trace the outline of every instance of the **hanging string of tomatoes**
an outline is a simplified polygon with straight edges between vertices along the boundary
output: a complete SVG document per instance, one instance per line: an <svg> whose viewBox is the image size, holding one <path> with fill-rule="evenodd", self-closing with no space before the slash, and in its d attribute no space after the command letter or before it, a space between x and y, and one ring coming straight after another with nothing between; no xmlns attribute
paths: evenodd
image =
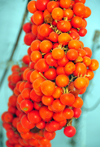
<svg viewBox="0 0 100 147"><path fill-rule="evenodd" d="M94 71L98 69L99 65L98 61L95 59L91 59L92 53L91 49L87 47L84 47L84 43L80 40L80 36L82 37L86 35L87 31L86 29L87 23L86 18L91 15L91 11L89 7L85 6L85 0L57 0L53 1L47 0L39 0L35 1L29 1L27 8L30 13L33 13L30 22L23 25L23 29L25 33L24 42L26 45L30 46L27 51L28 54L23 57L22 62L22 66L16 65L12 65L12 74L8 77L9 87L13 92L13 95L9 97L8 106L8 111L2 114L3 127L5 128L7 132L6 134L8 139L6 142L7 147L51 147L50 140L54 139L56 135L56 131L64 128L64 134L68 137L72 137L76 134L76 130L72 123L73 119L79 118L81 114L81 108L83 104L83 100L79 95L84 94L89 84L89 81L93 79L94 75Z"/></svg>

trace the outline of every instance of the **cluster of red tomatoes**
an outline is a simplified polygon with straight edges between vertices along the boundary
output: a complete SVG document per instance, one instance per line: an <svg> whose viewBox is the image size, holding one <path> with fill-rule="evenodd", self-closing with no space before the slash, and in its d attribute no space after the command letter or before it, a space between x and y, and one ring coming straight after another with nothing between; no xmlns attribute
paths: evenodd
<svg viewBox="0 0 100 147"><path fill-rule="evenodd" d="M86 90L89 84L89 81L93 79L94 75L93 71L97 70L99 66L99 62L95 59L91 59L92 53L91 49L84 46L83 42L79 40L81 36L85 36L87 32L86 27L87 23L85 19L90 16L91 12L90 8L84 6L85 0L59 0L55 1L45 0L38 0L36 1L30 1L27 6L29 13L34 13L31 18L31 22L24 24L23 29L25 33L24 42L26 45L30 46L27 51L28 55L25 55L22 60L22 68L15 64L12 68L12 75L8 76L9 86L13 91L13 95L9 98L8 107L8 111L3 113L2 117L3 125L7 132L7 137L8 139L6 143L7 147L51 147L50 140L54 139L56 134L55 131L59 130L64 128L64 134L68 137L73 137L76 133L76 129L72 125L72 120L80 117L81 113L81 108L83 104L83 100L79 95L83 94Z"/></svg>

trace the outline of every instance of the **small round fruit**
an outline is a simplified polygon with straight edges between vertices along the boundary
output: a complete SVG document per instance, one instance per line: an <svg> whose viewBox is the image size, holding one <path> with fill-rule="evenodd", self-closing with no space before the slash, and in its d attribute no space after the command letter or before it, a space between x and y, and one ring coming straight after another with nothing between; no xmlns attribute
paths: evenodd
<svg viewBox="0 0 100 147"><path fill-rule="evenodd" d="M67 137L72 137L76 134L76 130L75 127L71 126L67 126L66 128L65 126L64 133Z"/></svg>
<svg viewBox="0 0 100 147"><path fill-rule="evenodd" d="M56 78L56 82L57 86L62 87L64 87L68 85L69 81L68 75L67 77L65 74L60 74L62 75L58 75Z"/></svg>
<svg viewBox="0 0 100 147"><path fill-rule="evenodd" d="M52 54L53 58L59 60L57 59L62 59L63 58L65 54L63 49L59 48L55 48L54 50L53 48Z"/></svg>
<svg viewBox="0 0 100 147"><path fill-rule="evenodd" d="M58 7L59 8L54 8L52 12L52 18L56 20L61 20L63 17L63 10L62 9Z"/></svg>

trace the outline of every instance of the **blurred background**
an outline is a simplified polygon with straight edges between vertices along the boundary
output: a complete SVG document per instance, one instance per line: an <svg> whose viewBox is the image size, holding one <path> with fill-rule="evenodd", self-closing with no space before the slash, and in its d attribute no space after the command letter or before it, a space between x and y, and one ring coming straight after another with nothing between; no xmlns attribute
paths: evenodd
<svg viewBox="0 0 100 147"><path fill-rule="evenodd" d="M6 135L6 133L2 126L1 116L4 111L7 111L7 105L8 99L12 92L8 87L7 77L11 74L11 67L12 65L17 63L27 52L28 46L24 45L23 39L24 37L24 33L21 28L22 28L22 24L29 21L30 19L31 14L27 12L26 8L28 1L29 0L0 0L0 147L6 147L5 142L7 140ZM77 131L76 136L71 139L64 136L63 131L64 130L57 131L57 133L56 137L52 142L52 147L100 147L100 68L95 72L95 76L94 78L90 83L89 87L84 95L82 95L83 101L84 99L84 104L82 109L82 113L81 117L77 120L74 121L73 125L76 127ZM87 20L87 24L88 22L87 28L88 32L86 36L80 39L84 42L85 47L90 47L93 52L92 58L93 58L97 59L100 63L100 0L87 0L85 5L91 8L92 12L92 14Z"/></svg>

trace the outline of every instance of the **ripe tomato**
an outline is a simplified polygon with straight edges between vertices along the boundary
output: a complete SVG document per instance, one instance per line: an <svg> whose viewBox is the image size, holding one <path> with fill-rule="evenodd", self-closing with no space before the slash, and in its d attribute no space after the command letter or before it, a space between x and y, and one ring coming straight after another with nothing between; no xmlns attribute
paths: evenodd
<svg viewBox="0 0 100 147"><path fill-rule="evenodd" d="M70 106L74 103L75 99L74 95L71 93L64 93L66 94L62 94L60 98L61 103L65 105L69 105Z"/></svg>
<svg viewBox="0 0 100 147"><path fill-rule="evenodd" d="M50 13L54 10L53 9L58 7L59 6L57 2L55 1L49 1L47 5L47 9Z"/></svg>
<svg viewBox="0 0 100 147"><path fill-rule="evenodd" d="M60 127L64 127L66 125L67 121L66 119L60 122L59 123Z"/></svg>
<svg viewBox="0 0 100 147"><path fill-rule="evenodd" d="M89 69L93 71L97 70L99 67L99 62L95 59L91 59L91 64L89 65Z"/></svg>
<svg viewBox="0 0 100 147"><path fill-rule="evenodd" d="M68 50L66 55L69 60L73 61L77 59L78 57L78 53L75 49L71 49L69 50Z"/></svg>
<svg viewBox="0 0 100 147"><path fill-rule="evenodd" d="M65 70L64 67L60 66L58 66L56 70L57 74L57 75L64 74L65 74Z"/></svg>
<svg viewBox="0 0 100 147"><path fill-rule="evenodd" d="M21 92L21 96L25 99L30 99L30 95L31 89L27 88L23 89L23 91Z"/></svg>
<svg viewBox="0 0 100 147"><path fill-rule="evenodd" d="M47 40L43 40L40 44L40 48L41 52L46 53L47 53L52 49L53 45L51 41Z"/></svg>
<svg viewBox="0 0 100 147"><path fill-rule="evenodd" d="M20 133L24 133L29 132L29 129L23 127L21 123L22 122L18 122L17 127L18 132Z"/></svg>
<svg viewBox="0 0 100 147"><path fill-rule="evenodd" d="M68 21L62 20L57 23L57 27L60 31L64 32L64 33L69 31L71 28L71 23Z"/></svg>
<svg viewBox="0 0 100 147"><path fill-rule="evenodd" d="M58 7L56 9L55 7L52 11L52 18L56 20L61 20L63 18L63 14L64 12L62 11L64 10Z"/></svg>
<svg viewBox="0 0 100 147"><path fill-rule="evenodd" d="M49 80L54 80L55 79L57 74L55 69L53 68L49 68L44 74L45 77Z"/></svg>
<svg viewBox="0 0 100 147"><path fill-rule="evenodd" d="M92 71L88 69L87 70L86 77L90 80L92 80L94 78L94 74L93 71Z"/></svg>
<svg viewBox="0 0 100 147"><path fill-rule="evenodd" d="M43 58L41 59L40 59L35 63L34 68L34 69L39 71L40 72L44 72L48 70L49 69L49 65L47 64L45 59Z"/></svg>
<svg viewBox="0 0 100 147"><path fill-rule="evenodd" d="M63 115L67 118L65 119L69 119L73 118L74 114L73 110L68 108L65 108L63 112Z"/></svg>
<svg viewBox="0 0 100 147"><path fill-rule="evenodd" d="M49 123L47 123L46 128L47 131L52 132L57 131L59 128L60 127L58 122L56 121L52 121Z"/></svg>
<svg viewBox="0 0 100 147"><path fill-rule="evenodd" d="M70 33L69 34L73 40L78 40L79 42L80 37L78 32L74 31L73 31Z"/></svg>
<svg viewBox="0 0 100 147"><path fill-rule="evenodd" d="M58 34L52 31L49 35L49 40L53 42L58 42Z"/></svg>
<svg viewBox="0 0 100 147"><path fill-rule="evenodd" d="M28 65L30 61L30 59L28 55L26 55L22 58L22 62Z"/></svg>
<svg viewBox="0 0 100 147"><path fill-rule="evenodd" d="M46 8L49 1L50 0L37 0L36 3L36 8L40 11L44 11Z"/></svg>
<svg viewBox="0 0 100 147"><path fill-rule="evenodd" d="M75 64L72 62L68 62L65 66L65 73L68 75L72 74L75 70Z"/></svg>
<svg viewBox="0 0 100 147"><path fill-rule="evenodd" d="M92 52L90 48L86 47L82 48L86 51L86 57L87 55L90 59L92 55Z"/></svg>
<svg viewBox="0 0 100 147"><path fill-rule="evenodd" d="M21 110L25 112L25 113L30 112L33 108L33 103L29 100L22 100L20 104L20 106Z"/></svg>
<svg viewBox="0 0 100 147"><path fill-rule="evenodd" d="M31 13L33 13L37 10L36 5L36 1L30 1L27 6L28 11Z"/></svg>
<svg viewBox="0 0 100 147"><path fill-rule="evenodd" d="M44 81L41 85L41 90L43 94L47 96L51 96L53 93L55 89L55 83L50 81L51 80L48 80Z"/></svg>
<svg viewBox="0 0 100 147"><path fill-rule="evenodd" d="M40 122L36 124L36 127L39 129L44 129L46 125L47 124L43 121L40 121Z"/></svg>
<svg viewBox="0 0 100 147"><path fill-rule="evenodd" d="M58 65L61 66L65 66L68 62L69 61L67 57L66 56L65 54L63 58L58 60Z"/></svg>
<svg viewBox="0 0 100 147"><path fill-rule="evenodd" d="M78 31L80 32L78 32L81 37L84 37L87 33L87 29L83 27Z"/></svg>
<svg viewBox="0 0 100 147"><path fill-rule="evenodd" d="M38 26L34 24L33 23L31 30L32 28L32 34L33 32L34 36L37 36L37 30Z"/></svg>
<svg viewBox="0 0 100 147"><path fill-rule="evenodd" d="M84 16L85 6L84 4L80 2L81 3L75 3L74 8L73 6L73 11L76 16L83 17Z"/></svg>
<svg viewBox="0 0 100 147"><path fill-rule="evenodd" d="M62 87L64 87L68 85L69 81L68 75L67 77L65 74L60 74L62 75L58 75L56 78L56 82L57 86Z"/></svg>
<svg viewBox="0 0 100 147"><path fill-rule="evenodd" d="M13 130L12 129L8 129L10 130L7 130L6 134L7 138L12 138L14 135L15 134Z"/></svg>
<svg viewBox="0 0 100 147"><path fill-rule="evenodd" d="M31 54L31 60L35 63L40 59L42 58L41 52L37 51L33 51Z"/></svg>
<svg viewBox="0 0 100 147"><path fill-rule="evenodd" d="M53 119L58 122L60 122L66 120L66 118L64 116L62 110L61 112L57 112L53 114Z"/></svg>
<svg viewBox="0 0 100 147"><path fill-rule="evenodd" d="M10 105L15 106L16 106L17 98L17 96L13 95L9 97L9 101L8 101Z"/></svg>
<svg viewBox="0 0 100 147"><path fill-rule="evenodd" d="M72 117L79 118L82 112L80 108L73 108L74 116Z"/></svg>
<svg viewBox="0 0 100 147"><path fill-rule="evenodd" d="M33 105L34 103L34 108L37 110L41 109L39 108L42 107L43 104L41 102L37 102L34 101Z"/></svg>
<svg viewBox="0 0 100 147"><path fill-rule="evenodd" d="M84 76L86 74L87 70L86 65L83 63L77 63L75 64L75 68L74 75L77 76L81 75Z"/></svg>
<svg viewBox="0 0 100 147"><path fill-rule="evenodd" d="M35 127L35 124L32 123L28 120L27 115L23 115L21 119L21 123L24 128L31 129Z"/></svg>
<svg viewBox="0 0 100 147"><path fill-rule="evenodd" d="M53 58L59 60L57 59L62 59L63 58L65 54L63 49L60 48L56 48L52 50L52 56Z"/></svg>
<svg viewBox="0 0 100 147"><path fill-rule="evenodd" d="M81 45L79 41L77 40L71 40L68 44L68 48L71 49L76 49L77 50L81 48Z"/></svg>
<svg viewBox="0 0 100 147"><path fill-rule="evenodd" d="M23 73L23 79L26 80L27 80L26 76L27 74L29 70L30 72L30 68L26 68ZM20 91L20 87L19 85L19 89L20 93L22 90ZM24 81L22 83L26 83ZM23 84L23 85L24 85L25 84Z"/></svg>
<svg viewBox="0 0 100 147"><path fill-rule="evenodd" d="M52 32L52 28L50 28L50 25L43 23L45 24L43 24L39 27L38 32L41 36L46 37L48 37L51 32Z"/></svg>
<svg viewBox="0 0 100 147"><path fill-rule="evenodd" d="M73 15L74 15L73 10L69 9L65 9L67 10L64 10L64 17L67 17L68 19L68 20L72 19Z"/></svg>
<svg viewBox="0 0 100 147"><path fill-rule="evenodd" d="M46 61L48 65L56 67L57 66L57 62L56 59L53 58L51 53L47 54L49 55L46 55L45 59L46 57Z"/></svg>
<svg viewBox="0 0 100 147"><path fill-rule="evenodd" d="M26 33L26 35L24 37L24 43L29 46L30 46L32 42L36 39L36 36L32 33Z"/></svg>
<svg viewBox="0 0 100 147"><path fill-rule="evenodd" d="M69 8L71 4L71 0L60 0L60 6L63 8Z"/></svg>
<svg viewBox="0 0 100 147"><path fill-rule="evenodd" d="M22 28L25 33L30 33L31 31L32 24L30 23L25 23Z"/></svg>
<svg viewBox="0 0 100 147"><path fill-rule="evenodd" d="M44 20L43 16L43 12L39 11L36 11L32 17L33 22L37 25L38 25L42 24Z"/></svg>
<svg viewBox="0 0 100 147"><path fill-rule="evenodd" d="M41 120L41 118L39 114L39 111L35 110L32 110L32 111L28 113L28 120L32 123L36 124L40 122Z"/></svg>
<svg viewBox="0 0 100 147"><path fill-rule="evenodd" d="M78 55L83 58L85 55L86 57L86 51L82 49L79 49L78 51Z"/></svg>
<svg viewBox="0 0 100 147"><path fill-rule="evenodd" d="M91 9L90 8L86 6L85 8L84 15L84 16L82 17L87 18L91 15Z"/></svg>
<svg viewBox="0 0 100 147"><path fill-rule="evenodd" d="M41 117L44 121L49 122L52 118L53 114L54 113L47 108L49 107L43 106L39 109L39 113Z"/></svg>
<svg viewBox="0 0 100 147"><path fill-rule="evenodd" d="M70 40L71 40L71 36L67 33L62 33L58 36L58 40L59 44L66 45L67 45Z"/></svg>
<svg viewBox="0 0 100 147"><path fill-rule="evenodd" d="M49 132L45 130L44 133L44 137L49 140L53 140L55 138L56 134L55 132Z"/></svg>
<svg viewBox="0 0 100 147"><path fill-rule="evenodd" d="M52 104L54 99L53 98L52 96L43 96L42 99L42 103L47 106L51 105Z"/></svg>
<svg viewBox="0 0 100 147"><path fill-rule="evenodd" d="M41 145L47 147L45 146L50 147L51 147L51 145L50 140L49 140L45 138L41 139L40 138L39 142Z"/></svg>
<svg viewBox="0 0 100 147"><path fill-rule="evenodd" d="M37 70L35 70L31 73L30 77L30 81L33 83L37 78L41 77L41 76Z"/></svg>
<svg viewBox="0 0 100 147"><path fill-rule="evenodd" d="M74 28L81 28L82 24L82 18L78 16L76 16L72 18L71 23Z"/></svg>
<svg viewBox="0 0 100 147"><path fill-rule="evenodd" d="M78 89L82 89L86 87L87 83L86 79L83 77L78 77L74 82L74 86Z"/></svg>
<svg viewBox="0 0 100 147"><path fill-rule="evenodd" d="M4 121L2 125L3 127L6 131L12 128L11 124L9 124L5 122ZM17 116L16 118L18 119ZM13 126L13 121L12 124Z"/></svg>
<svg viewBox="0 0 100 147"><path fill-rule="evenodd" d="M40 45L41 41L37 40L34 40L31 44L31 51L39 51L40 49Z"/></svg>
<svg viewBox="0 0 100 147"><path fill-rule="evenodd" d="M35 91L34 90L33 88L30 93L30 99L34 101L35 102L40 102L41 100L41 96L37 95Z"/></svg>
<svg viewBox="0 0 100 147"><path fill-rule="evenodd" d="M82 94L86 92L87 87L86 87L82 89L81 89L79 94Z"/></svg>
<svg viewBox="0 0 100 147"><path fill-rule="evenodd" d="M38 140L32 138L30 139L29 140L29 145L33 146L37 146L39 144Z"/></svg>
<svg viewBox="0 0 100 147"><path fill-rule="evenodd" d="M58 87L56 87L54 92L52 96L57 99L58 98L60 97L63 92L62 88Z"/></svg>
<svg viewBox="0 0 100 147"><path fill-rule="evenodd" d="M37 78L32 84L34 90L38 92L41 92L41 88L40 88L42 83L46 80L45 79L41 77L39 78Z"/></svg>
<svg viewBox="0 0 100 147"><path fill-rule="evenodd" d="M83 105L83 101L81 97L75 97L75 100L73 104L73 107L77 108L81 108Z"/></svg>
<svg viewBox="0 0 100 147"><path fill-rule="evenodd" d="M64 110L65 109L65 105L64 105L59 101L61 100L56 99L58 100L54 100L52 103L52 107L54 112L60 112Z"/></svg>
<svg viewBox="0 0 100 147"><path fill-rule="evenodd" d="M87 66L89 66L91 63L91 59L89 57L85 56L83 59L83 63Z"/></svg>
<svg viewBox="0 0 100 147"><path fill-rule="evenodd" d="M43 13L44 18L44 21L48 21L46 20L45 19L47 19L48 16L50 16L50 13L46 8Z"/></svg>
<svg viewBox="0 0 100 147"><path fill-rule="evenodd" d="M85 0L75 0L75 3L80 2L85 3L87 1Z"/></svg>
<svg viewBox="0 0 100 147"><path fill-rule="evenodd" d="M33 135L33 133L32 132L28 132L26 133L22 133L20 134L23 139L26 140L31 139Z"/></svg>
<svg viewBox="0 0 100 147"><path fill-rule="evenodd" d="M38 33L37 35L37 39L41 40L42 41L46 38L42 36Z"/></svg>
<svg viewBox="0 0 100 147"><path fill-rule="evenodd" d="M64 128L64 134L68 137L73 137L76 133L76 129L72 126L68 126Z"/></svg>

